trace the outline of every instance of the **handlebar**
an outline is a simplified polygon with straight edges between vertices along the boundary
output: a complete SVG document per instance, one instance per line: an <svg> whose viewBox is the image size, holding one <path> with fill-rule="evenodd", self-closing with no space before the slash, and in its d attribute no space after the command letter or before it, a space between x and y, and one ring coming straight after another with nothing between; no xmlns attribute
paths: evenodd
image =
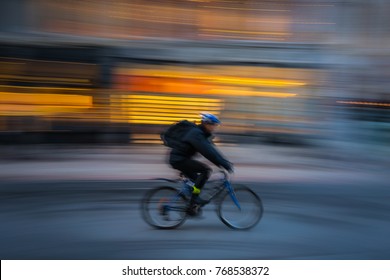
<svg viewBox="0 0 390 280"><path fill-rule="evenodd" d="M222 173L223 175L223 180L225 180L229 181L230 179L230 174L224 169L219 169L219 173Z"/></svg>

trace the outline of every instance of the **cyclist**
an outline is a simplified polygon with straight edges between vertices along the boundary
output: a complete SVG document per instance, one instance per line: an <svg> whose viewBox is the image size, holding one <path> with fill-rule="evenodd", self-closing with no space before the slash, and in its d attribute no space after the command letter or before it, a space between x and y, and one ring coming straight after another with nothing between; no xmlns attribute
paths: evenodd
<svg viewBox="0 0 390 280"><path fill-rule="evenodd" d="M207 165L192 158L198 153L199 153L217 166L226 169L229 173L233 173L233 165L226 159L220 153L212 142L212 134L221 123L217 116L209 113L201 113L201 123L198 125L190 129L180 141L184 144L179 147L172 148L169 158L169 162L172 167L180 171L194 183L192 190L192 196L191 201L192 205L198 204L202 205L206 202L199 197L201 190L211 175L212 169Z"/></svg>

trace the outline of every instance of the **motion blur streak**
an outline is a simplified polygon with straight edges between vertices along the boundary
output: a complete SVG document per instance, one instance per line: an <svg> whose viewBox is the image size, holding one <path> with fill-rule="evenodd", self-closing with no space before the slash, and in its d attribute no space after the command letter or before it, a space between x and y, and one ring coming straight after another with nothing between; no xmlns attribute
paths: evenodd
<svg viewBox="0 0 390 280"><path fill-rule="evenodd" d="M207 111L211 113L218 114L222 108L221 101L217 99L180 97L167 96L135 95L121 95L119 103L122 106L120 110L117 109L113 110L112 121L125 121L130 123L147 124L169 124L184 119L195 121L199 119L199 112L203 111ZM115 104L115 99L111 101Z"/></svg>

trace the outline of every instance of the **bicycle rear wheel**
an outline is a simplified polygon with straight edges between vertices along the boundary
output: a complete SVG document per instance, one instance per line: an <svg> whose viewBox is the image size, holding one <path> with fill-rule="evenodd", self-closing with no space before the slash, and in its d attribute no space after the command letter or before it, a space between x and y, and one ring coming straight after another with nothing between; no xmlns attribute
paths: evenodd
<svg viewBox="0 0 390 280"><path fill-rule="evenodd" d="M187 206L187 202L177 189L168 186L164 186L153 189L147 192L142 202L141 209L143 218L145 222L152 226L156 228L163 229L170 229L175 228L179 226L185 221L186 217Z"/></svg>
<svg viewBox="0 0 390 280"><path fill-rule="evenodd" d="M219 217L224 224L231 228L236 229L242 230L249 229L255 226L260 220L263 214L263 206L260 197L250 189L245 186L233 186L234 192L235 195L239 204L240 208L236 205L231 196L227 191L221 199L218 205L217 212Z"/></svg>

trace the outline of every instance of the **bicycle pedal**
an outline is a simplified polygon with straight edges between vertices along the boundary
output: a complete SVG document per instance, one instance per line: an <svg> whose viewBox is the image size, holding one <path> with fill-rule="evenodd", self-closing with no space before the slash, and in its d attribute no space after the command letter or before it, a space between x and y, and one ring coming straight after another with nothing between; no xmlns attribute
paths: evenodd
<svg viewBox="0 0 390 280"><path fill-rule="evenodd" d="M189 207L187 211L187 214L190 216L195 216L202 212L201 207L202 206L198 204L194 204L190 206Z"/></svg>

